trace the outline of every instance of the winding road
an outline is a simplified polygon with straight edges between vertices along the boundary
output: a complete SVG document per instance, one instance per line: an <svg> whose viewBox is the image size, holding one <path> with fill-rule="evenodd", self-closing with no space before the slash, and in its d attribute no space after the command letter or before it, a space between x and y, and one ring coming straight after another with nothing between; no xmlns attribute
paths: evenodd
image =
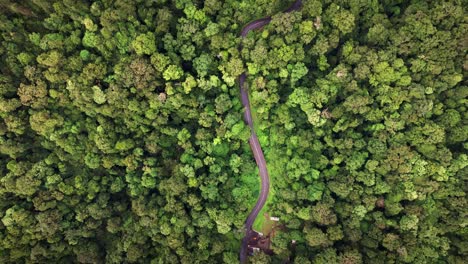
<svg viewBox="0 0 468 264"><path fill-rule="evenodd" d="M252 226L259 213L265 204L269 193L270 181L263 152L257 136L254 130L250 104L247 88L245 86L245 81L247 77L245 72L238 77L242 104L245 108L244 117L244 122L250 127L251 135L249 139L249 143L259 170L259 174L261 179L261 189L259 197L256 204L247 218L245 222L246 233L242 241L240 253L240 262L244 264L247 260L248 250L248 243L254 232ZM245 38L250 31L263 27L271 22L271 17L265 17L251 22L244 26L240 34L241 38ZM302 7L302 0L296 0L289 8L284 11L286 13L298 10Z"/></svg>

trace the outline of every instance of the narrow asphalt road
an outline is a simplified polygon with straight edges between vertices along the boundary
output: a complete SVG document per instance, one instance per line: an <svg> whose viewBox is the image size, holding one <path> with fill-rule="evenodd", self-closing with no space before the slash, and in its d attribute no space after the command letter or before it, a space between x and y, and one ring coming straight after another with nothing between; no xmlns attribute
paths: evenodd
<svg viewBox="0 0 468 264"><path fill-rule="evenodd" d="M240 259L241 264L247 262L248 248L248 243L254 232L252 226L259 213L265 204L269 193L270 181L267 169L264 155L257 136L254 130L250 104L247 89L245 86L245 81L247 77L245 72L238 77L239 82L241 99L243 105L245 109L244 118L245 123L250 127L251 135L249 139L249 143L259 170L259 174L261 179L261 189L259 197L256 204L247 218L245 222L246 233L242 241L239 260ZM251 22L244 26L240 34L242 38L246 37L249 31L263 27L271 22L271 17L265 17ZM289 8L284 11L286 13L298 10L302 7L302 0L296 0Z"/></svg>

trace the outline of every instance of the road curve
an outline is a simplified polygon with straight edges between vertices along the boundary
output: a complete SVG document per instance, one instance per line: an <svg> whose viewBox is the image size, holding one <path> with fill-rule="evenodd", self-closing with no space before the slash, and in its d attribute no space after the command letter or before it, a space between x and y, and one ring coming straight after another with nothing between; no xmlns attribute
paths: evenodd
<svg viewBox="0 0 468 264"><path fill-rule="evenodd" d="M261 180L261 189L259 197L256 204L247 218L245 224L246 233L242 241L239 258L241 263L245 263L247 260L248 248L248 243L254 232L252 226L256 218L266 202L269 193L270 181L267 169L264 155L257 136L254 130L250 104L246 86L245 85L245 81L247 77L245 72L238 77L241 99L244 109L244 122L250 127L251 135L249 139L249 143L257 165L259 169L259 173ZM244 26L240 34L242 38L246 37L249 31L263 27L271 22L271 17L265 17L251 22ZM289 8L284 11L286 13L298 10L302 7L302 0L296 0Z"/></svg>

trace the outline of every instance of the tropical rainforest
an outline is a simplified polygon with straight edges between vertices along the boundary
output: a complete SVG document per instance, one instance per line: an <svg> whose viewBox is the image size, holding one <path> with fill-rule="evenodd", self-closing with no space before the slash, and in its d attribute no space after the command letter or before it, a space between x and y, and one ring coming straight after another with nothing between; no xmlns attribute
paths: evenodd
<svg viewBox="0 0 468 264"><path fill-rule="evenodd" d="M272 254L257 253L248 258L251 263L344 264L371 263L464 263L468 257L468 111L468 89L466 78L468 67L468 3L463 0L305 0L298 12L282 13L294 1L272 0L0 0L0 263L237 263L244 222L259 195L258 169L248 143L250 130L244 123L237 78L245 70L256 131L265 155L271 179L270 194L264 212L279 218L281 227L271 242ZM238 34L247 22L272 15L271 23L241 39Z"/></svg>

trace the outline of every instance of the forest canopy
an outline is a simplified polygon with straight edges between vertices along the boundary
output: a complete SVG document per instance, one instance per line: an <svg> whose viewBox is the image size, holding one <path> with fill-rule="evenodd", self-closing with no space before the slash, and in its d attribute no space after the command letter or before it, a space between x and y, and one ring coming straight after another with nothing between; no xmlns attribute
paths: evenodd
<svg viewBox="0 0 468 264"><path fill-rule="evenodd" d="M248 143L250 129L244 124L237 77L246 72L256 131L266 157L272 188L265 212L280 219L281 228L270 244L274 255L259 253L250 258L251 263L371 263L464 263L468 257L468 123L467 48L468 44L467 1L457 0L366 1L362 0L304 0L299 12L281 13L292 1L268 0L59 0L0 0L0 205L0 263L237 263L245 220L256 201L259 190L258 170ZM272 15L271 23L241 39L238 33L247 22Z"/></svg>

